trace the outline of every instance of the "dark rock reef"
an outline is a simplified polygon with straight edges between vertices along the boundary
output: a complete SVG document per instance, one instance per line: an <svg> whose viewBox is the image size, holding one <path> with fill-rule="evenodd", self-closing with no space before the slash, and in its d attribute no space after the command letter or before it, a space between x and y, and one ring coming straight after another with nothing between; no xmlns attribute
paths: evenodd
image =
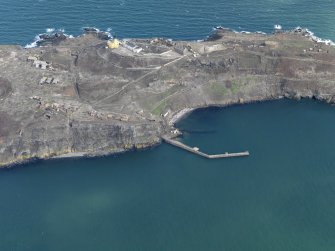
<svg viewBox="0 0 335 251"><path fill-rule="evenodd" d="M0 166L6 166L37 158L48 158L58 156L104 155L132 149L146 148L159 143L163 135L173 134L173 122L187 111L200 107L221 106L281 98L285 97L299 99L303 97L316 98L331 103L335 102L335 47L315 41L304 29L288 32L282 32L271 35L236 33L228 29L220 28L205 41L200 42L175 41L159 39L106 40L108 35L94 30L87 30L86 35L76 38L69 38L65 36L47 37L43 47L27 49L16 46L0 46Z"/></svg>

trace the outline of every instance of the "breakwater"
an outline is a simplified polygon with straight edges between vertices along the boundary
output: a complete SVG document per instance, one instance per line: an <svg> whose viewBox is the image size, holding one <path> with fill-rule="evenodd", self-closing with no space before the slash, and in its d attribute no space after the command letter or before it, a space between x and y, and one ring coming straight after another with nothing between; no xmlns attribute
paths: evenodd
<svg viewBox="0 0 335 251"><path fill-rule="evenodd" d="M197 155L201 156L205 158L212 159L224 158L241 157L245 157L250 155L249 151L240 152L236 153L228 153L228 152L221 154L210 155L199 151L199 148L195 147L191 147L184 144L178 141L172 139L166 136L163 136L162 139L167 143L185 150Z"/></svg>

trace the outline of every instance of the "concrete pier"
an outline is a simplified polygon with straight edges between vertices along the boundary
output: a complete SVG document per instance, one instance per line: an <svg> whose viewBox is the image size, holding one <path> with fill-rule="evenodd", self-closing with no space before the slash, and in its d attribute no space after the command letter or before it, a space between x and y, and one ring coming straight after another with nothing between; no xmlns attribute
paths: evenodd
<svg viewBox="0 0 335 251"><path fill-rule="evenodd" d="M223 154L209 155L205 153L201 152L195 148L193 148L182 143L178 141L172 139L165 136L162 137L162 138L165 142L195 154L209 159L226 158L239 157L243 157L248 156L250 155L248 151L236 153L227 153L227 152Z"/></svg>

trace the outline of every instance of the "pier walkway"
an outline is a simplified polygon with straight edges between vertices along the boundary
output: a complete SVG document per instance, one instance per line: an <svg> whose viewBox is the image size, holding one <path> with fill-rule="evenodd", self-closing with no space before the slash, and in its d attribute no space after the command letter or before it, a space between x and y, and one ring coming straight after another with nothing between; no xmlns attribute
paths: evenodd
<svg viewBox="0 0 335 251"><path fill-rule="evenodd" d="M165 142L195 154L209 159L227 158L238 157L243 157L248 156L250 155L248 151L236 153L227 153L227 152L223 154L209 155L205 153L199 151L198 148L193 148L182 143L178 141L172 139L165 136L162 137L162 138Z"/></svg>

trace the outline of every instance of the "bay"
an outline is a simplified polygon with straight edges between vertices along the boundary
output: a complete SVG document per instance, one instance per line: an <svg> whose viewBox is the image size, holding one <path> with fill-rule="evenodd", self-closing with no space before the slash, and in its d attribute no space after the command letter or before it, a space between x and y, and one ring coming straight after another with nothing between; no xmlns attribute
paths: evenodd
<svg viewBox="0 0 335 251"><path fill-rule="evenodd" d="M335 111L333 106L310 100L295 101L282 100L278 101L223 108L199 109L177 124L185 132L182 141L192 146L198 146L203 152L216 153L249 150L251 155L245 158L208 160L169 145L163 144L150 150L101 158L40 161L0 172L0 250L65 250L256 250L332 250L335 245L335 167L334 150L335 134L333 128L335 121Z"/></svg>

